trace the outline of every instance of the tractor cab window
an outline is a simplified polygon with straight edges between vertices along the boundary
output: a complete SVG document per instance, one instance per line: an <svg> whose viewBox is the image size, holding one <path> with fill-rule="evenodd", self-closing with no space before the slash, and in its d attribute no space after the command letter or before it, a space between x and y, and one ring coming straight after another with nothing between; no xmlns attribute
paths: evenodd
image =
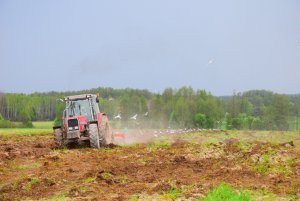
<svg viewBox="0 0 300 201"><path fill-rule="evenodd" d="M71 101L68 108L68 115L69 117L80 116L85 116L89 119L88 120L92 119L91 109L90 108L89 101L87 100L79 100L75 101Z"/></svg>

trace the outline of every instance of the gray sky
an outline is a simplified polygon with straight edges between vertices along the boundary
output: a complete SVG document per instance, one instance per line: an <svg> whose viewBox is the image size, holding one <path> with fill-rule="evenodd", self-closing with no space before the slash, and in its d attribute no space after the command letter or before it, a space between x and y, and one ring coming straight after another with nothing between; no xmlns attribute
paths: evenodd
<svg viewBox="0 0 300 201"><path fill-rule="evenodd" d="M196 89L207 89L215 95L231 95L233 90L242 91L253 89L266 89L282 93L300 93L300 0L227 0L193 0L182 1L170 0L145 0L73 1L50 0L46 1L10 1L0 0L0 91L9 92L60 91L94 88L99 86L119 88L145 88L158 93L168 87L178 88L186 84Z"/></svg>

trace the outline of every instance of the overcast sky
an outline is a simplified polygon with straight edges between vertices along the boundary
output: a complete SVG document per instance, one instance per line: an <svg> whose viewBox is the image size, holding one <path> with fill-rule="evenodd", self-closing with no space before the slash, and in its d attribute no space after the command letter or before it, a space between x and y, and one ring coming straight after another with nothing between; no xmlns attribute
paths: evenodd
<svg viewBox="0 0 300 201"><path fill-rule="evenodd" d="M244 91L252 89L266 89L281 93L300 93L300 0L206 0L177 0L143 0L69 1L56 0L42 1L11 1L0 0L0 91L31 93L37 91L41 92L54 90L58 91L88 89L101 86L105 87L122 88L126 87L148 89L154 92L162 92L166 87L178 88L185 85L198 89L206 89L216 95L229 95L236 91Z"/></svg>

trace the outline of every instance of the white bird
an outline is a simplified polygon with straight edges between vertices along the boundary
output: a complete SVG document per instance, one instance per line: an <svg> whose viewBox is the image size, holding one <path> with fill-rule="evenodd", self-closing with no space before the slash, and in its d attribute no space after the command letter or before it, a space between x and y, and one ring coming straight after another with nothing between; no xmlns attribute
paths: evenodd
<svg viewBox="0 0 300 201"><path fill-rule="evenodd" d="M113 118L115 119L121 119L121 115L119 113L118 115Z"/></svg>
<svg viewBox="0 0 300 201"><path fill-rule="evenodd" d="M144 115L144 116L148 116L148 112L147 111Z"/></svg>
<svg viewBox="0 0 300 201"><path fill-rule="evenodd" d="M135 120L137 119L137 114L133 115L135 116L130 117L130 119Z"/></svg>
<svg viewBox="0 0 300 201"><path fill-rule="evenodd" d="M215 59L213 58L209 60L207 64L207 66L212 64L213 62L214 64Z"/></svg>

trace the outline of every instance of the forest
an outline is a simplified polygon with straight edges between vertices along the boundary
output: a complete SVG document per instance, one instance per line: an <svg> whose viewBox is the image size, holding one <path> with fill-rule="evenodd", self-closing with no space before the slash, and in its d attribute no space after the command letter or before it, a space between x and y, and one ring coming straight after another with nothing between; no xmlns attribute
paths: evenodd
<svg viewBox="0 0 300 201"><path fill-rule="evenodd" d="M114 125L119 126L138 126L146 128L208 128L250 130L298 130L298 123L300 108L300 95L292 95L278 94L271 91L261 90L253 90L244 92L234 93L230 96L214 96L210 92L203 90L195 90L190 87L185 86L178 89L167 88L161 93L153 93L148 90L134 89L129 88L123 89L117 89L101 87L88 90L60 92L36 93L29 94L15 93L0 93L0 127L4 128L15 127L32 127L32 121L52 121L59 122L65 105L57 100L69 95L88 93L101 93L99 105L101 111L106 113ZM137 113L137 119L134 123L130 118ZM113 118L120 114L122 120ZM22 122L17 124L14 122Z"/></svg>

